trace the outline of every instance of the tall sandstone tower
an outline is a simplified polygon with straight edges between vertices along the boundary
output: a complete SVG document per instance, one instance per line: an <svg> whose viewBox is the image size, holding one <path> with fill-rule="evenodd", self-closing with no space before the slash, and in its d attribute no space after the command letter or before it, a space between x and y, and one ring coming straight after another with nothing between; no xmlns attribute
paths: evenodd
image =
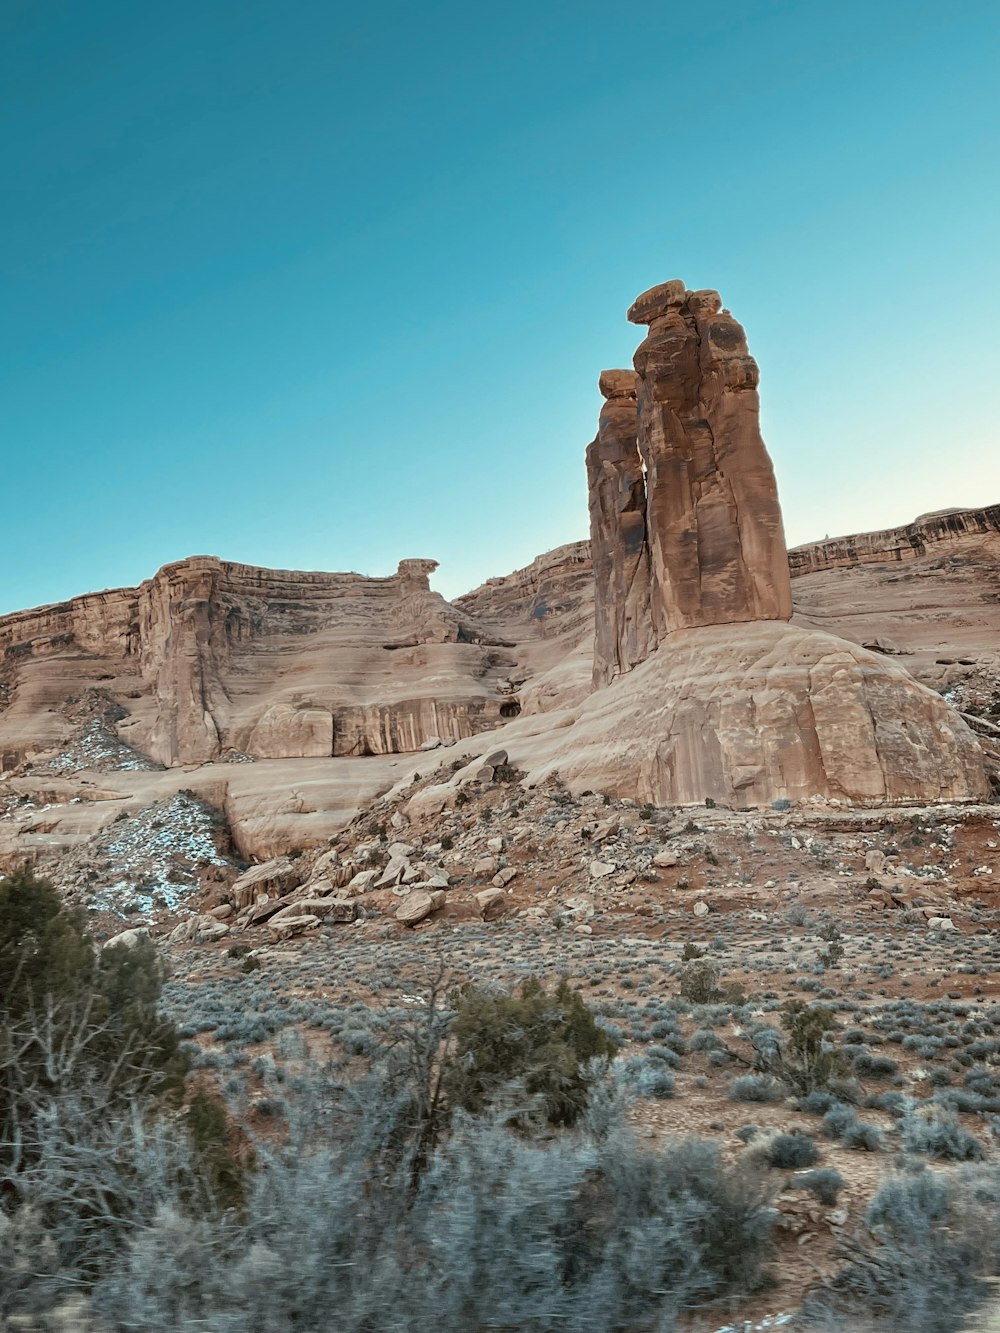
<svg viewBox="0 0 1000 1333"><path fill-rule="evenodd" d="M749 353L745 333L714 291L690 291L678 280L655 286L636 299L627 317L649 329L634 358L635 371L605 370L600 379L603 404L596 437L587 450L592 555L595 580L594 692L552 750L548 763L566 779L659 804L713 800L739 805L762 805L777 799L831 799L850 802L968 800L985 798L989 789L981 748L964 722L939 695L919 684L903 667L839 638L794 624L788 559L773 469L759 430L758 366Z"/></svg>

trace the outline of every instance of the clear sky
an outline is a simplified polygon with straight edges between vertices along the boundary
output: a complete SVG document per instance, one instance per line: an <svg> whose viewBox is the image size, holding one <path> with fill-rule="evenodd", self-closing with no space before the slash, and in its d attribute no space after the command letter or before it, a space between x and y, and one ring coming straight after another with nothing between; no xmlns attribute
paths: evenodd
<svg viewBox="0 0 1000 1333"><path fill-rule="evenodd" d="M903 522L929 509L1000 502L1000 150L1000 4L995 0L766 0L610 3L589 0L351 4L330 0L5 0L1 7L0 420L4 509L0 530L0 612L143 579L163 563L201 552L274 567L390 573L402 556L439 559L435 585L449 597L587 532L583 453L599 413L598 371L629 362L641 334L623 316L638 291L670 277L723 292L762 367L763 428L776 465L789 543Z"/></svg>

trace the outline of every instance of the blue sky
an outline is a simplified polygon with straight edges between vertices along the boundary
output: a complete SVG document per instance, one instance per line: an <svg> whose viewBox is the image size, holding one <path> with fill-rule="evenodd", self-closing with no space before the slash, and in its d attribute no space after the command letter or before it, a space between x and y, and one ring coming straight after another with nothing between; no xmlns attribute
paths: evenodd
<svg viewBox="0 0 1000 1333"><path fill-rule="evenodd" d="M163 563L201 552L276 567L391 573L400 557L431 556L442 563L434 585L450 597L587 531L583 451L597 424L599 370L629 363L640 334L623 316L637 292L668 277L721 290L762 366L763 429L775 461L789 542L907 521L923 510L1000 501L997 401L1000 288L1000 7L995 0L690 3L391 3L362 7L315 0L177 0L169 6L110 1L7 0L0 10L2 149L0 380L4 515L0 530L0 612L143 579Z"/></svg>

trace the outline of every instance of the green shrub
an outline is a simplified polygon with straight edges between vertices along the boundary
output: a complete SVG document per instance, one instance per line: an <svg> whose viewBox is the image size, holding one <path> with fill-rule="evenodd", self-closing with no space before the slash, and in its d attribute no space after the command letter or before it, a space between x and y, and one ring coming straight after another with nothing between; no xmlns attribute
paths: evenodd
<svg viewBox="0 0 1000 1333"><path fill-rule="evenodd" d="M524 981L518 994L493 995L469 985L454 997L456 1010L451 1030L454 1049L444 1079L448 1102L474 1114L494 1103L511 1082L519 1082L530 1097L540 1099L546 1119L552 1124L572 1124L587 1106L593 1075L589 1067L594 1059L612 1057L619 1044L596 1024L595 1016L564 977L550 995L536 978Z"/></svg>
<svg viewBox="0 0 1000 1333"><path fill-rule="evenodd" d="M188 1065L177 1030L157 1009L164 975L152 941L142 938L131 948L119 946L98 951L77 913L64 910L54 886L24 868L0 881L0 1145L0 1164L32 1155L25 1128L44 1110L51 1096L68 1094L75 1088L99 1089L101 1105L180 1091Z"/></svg>

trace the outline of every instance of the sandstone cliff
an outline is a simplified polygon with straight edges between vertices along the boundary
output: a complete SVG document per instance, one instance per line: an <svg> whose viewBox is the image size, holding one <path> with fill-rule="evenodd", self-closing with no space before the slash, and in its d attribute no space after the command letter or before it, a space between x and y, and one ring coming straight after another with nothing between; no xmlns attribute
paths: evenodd
<svg viewBox="0 0 1000 1333"><path fill-rule="evenodd" d="M1000 504L979 509L952 509L924 515L904 526L831 539L792 548L788 554L790 569L793 577L831 569L856 567L863 564L907 563L935 553L958 552L966 545L977 546L981 538L994 539L1000 536Z"/></svg>
<svg viewBox="0 0 1000 1333"><path fill-rule="evenodd" d="M87 690L99 686L125 707L118 733L139 751L167 766L207 762L230 753L266 758L383 754L416 749L430 738L454 739L496 726L503 718L496 681L506 661L498 636L429 589L430 561L404 561L393 577L273 571L202 556L167 566L138 588L112 591L0 619L0 750L6 768L44 756L75 734L69 705Z"/></svg>

